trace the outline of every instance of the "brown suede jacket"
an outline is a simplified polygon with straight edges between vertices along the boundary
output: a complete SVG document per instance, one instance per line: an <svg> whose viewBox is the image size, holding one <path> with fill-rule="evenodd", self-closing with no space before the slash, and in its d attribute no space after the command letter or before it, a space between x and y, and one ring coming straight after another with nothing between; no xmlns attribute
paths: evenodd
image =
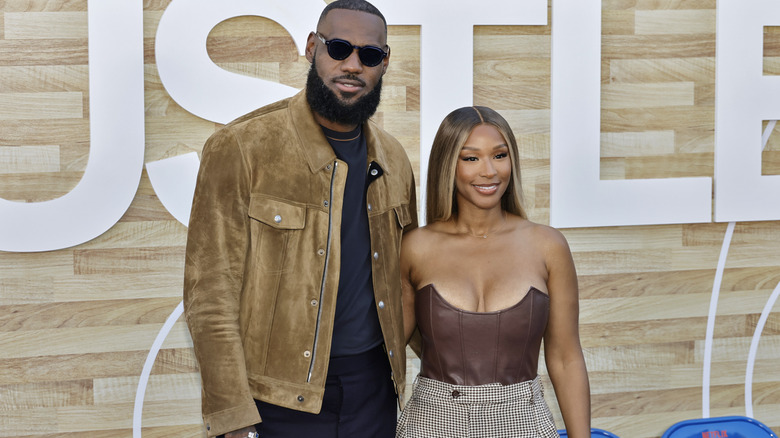
<svg viewBox="0 0 780 438"><path fill-rule="evenodd" d="M347 174L346 164L337 159L308 105L303 91L295 96L254 111L234 121L212 135L204 146L189 226L185 265L184 308L202 378L202 410L209 437L261 422L253 399L312 413L320 411L328 367L340 269L340 229L342 200ZM405 382L406 359L403 329L399 261L402 232L418 226L414 177L408 157L399 142L370 121L363 126L368 148L368 162L379 166L381 175L369 185L367 195L375 301L396 387L401 401Z"/></svg>

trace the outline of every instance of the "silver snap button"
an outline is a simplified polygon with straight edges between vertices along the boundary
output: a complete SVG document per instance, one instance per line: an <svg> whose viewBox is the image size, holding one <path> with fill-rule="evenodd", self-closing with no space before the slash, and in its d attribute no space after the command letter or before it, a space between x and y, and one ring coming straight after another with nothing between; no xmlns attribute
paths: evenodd
<svg viewBox="0 0 780 438"><path fill-rule="evenodd" d="M307 358L311 356L311 352L307 350L303 353L304 357L308 357Z"/></svg>
<svg viewBox="0 0 780 438"><path fill-rule="evenodd" d="M317 254L321 256L323 256L325 253L324 249L318 249Z"/></svg>
<svg viewBox="0 0 780 438"><path fill-rule="evenodd" d="M388 354L390 358L394 357L394 355L393 350L389 350L388 353Z"/></svg>
<svg viewBox="0 0 780 438"><path fill-rule="evenodd" d="M372 211L372 205L369 203L367 206L368 211Z"/></svg>
<svg viewBox="0 0 780 438"><path fill-rule="evenodd" d="M376 260L378 260L379 256L379 253L378 252L374 252L373 257Z"/></svg>
<svg viewBox="0 0 780 438"><path fill-rule="evenodd" d="M329 163L326 167L326 170L330 170L332 169L332 165L330 164Z"/></svg>
<svg viewBox="0 0 780 438"><path fill-rule="evenodd" d="M382 301L381 300L378 304L378 306L380 309L384 309L385 305L386 304Z"/></svg>
<svg viewBox="0 0 780 438"><path fill-rule="evenodd" d="M378 170L376 169L372 169L370 172L370 173L372 176L376 176L378 174Z"/></svg>
<svg viewBox="0 0 780 438"><path fill-rule="evenodd" d="M311 303L312 306L317 306L318 302L318 300L314 299L312 299L310 303Z"/></svg>
<svg viewBox="0 0 780 438"><path fill-rule="evenodd" d="M302 402L304 401L304 397L301 395L300 394L297 398L298 402Z"/></svg>
<svg viewBox="0 0 780 438"><path fill-rule="evenodd" d="M329 203L326 199L323 203L326 208L329 204Z"/></svg>
<svg viewBox="0 0 780 438"><path fill-rule="evenodd" d="M275 223L279 223L283 220L282 219L281 215L275 215L274 217L274 221Z"/></svg>

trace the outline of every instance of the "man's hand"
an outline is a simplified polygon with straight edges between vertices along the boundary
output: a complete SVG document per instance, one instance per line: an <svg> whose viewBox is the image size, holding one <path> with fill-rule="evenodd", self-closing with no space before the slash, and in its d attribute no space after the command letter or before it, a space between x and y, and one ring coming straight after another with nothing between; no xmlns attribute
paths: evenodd
<svg viewBox="0 0 780 438"><path fill-rule="evenodd" d="M254 426L250 426L231 432L224 434L225 438L240 438L255 437L256 430Z"/></svg>

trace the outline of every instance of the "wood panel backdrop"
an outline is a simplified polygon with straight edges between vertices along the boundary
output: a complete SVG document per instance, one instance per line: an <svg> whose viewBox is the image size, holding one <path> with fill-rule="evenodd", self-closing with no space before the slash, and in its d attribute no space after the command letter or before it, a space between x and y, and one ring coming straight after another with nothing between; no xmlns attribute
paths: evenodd
<svg viewBox="0 0 780 438"><path fill-rule="evenodd" d="M132 437L133 404L144 361L161 326L181 300L185 229L161 206L144 171L136 197L120 222L97 239L72 248L40 253L0 253L0 437ZM629 438L659 437L674 422L702 416L705 333L717 262L728 224L711 224L562 229L570 242L580 277L582 338L592 386L593 425ZM603 0L601 178L608 179L713 176L716 0ZM0 198L25 202L54 199L71 191L83 175L89 152L87 0L8 0L0 3ZM510 120L520 143L528 212L533 221L549 223L550 26L479 26L474 28L474 103L495 107ZM712 416L746 414L745 383L748 351L760 314L780 278L780 222L736 223L717 308L712 355L710 398ZM202 437L198 369L184 322L179 318L154 364L142 412L143 437ZM308 64L281 26L263 18L241 17L224 22L213 30L207 44L212 59L225 69L303 88ZM155 65L154 35L168 0L144 0L146 163L202 149L203 142L218 126L190 114L171 99L160 82ZM402 141L415 165L419 166L420 98L420 27L389 26L393 55L377 120ZM754 417L780 431L780 305L776 305L766 323L757 352L752 387ZM765 74L780 74L780 32L767 26L764 40ZM763 154L763 173L780 174L780 134L775 132ZM562 427L551 390L547 396Z"/></svg>

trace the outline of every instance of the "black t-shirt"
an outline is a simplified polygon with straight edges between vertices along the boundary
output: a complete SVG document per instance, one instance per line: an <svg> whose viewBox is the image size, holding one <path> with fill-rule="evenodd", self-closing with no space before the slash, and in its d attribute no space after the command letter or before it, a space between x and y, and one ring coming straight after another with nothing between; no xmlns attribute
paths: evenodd
<svg viewBox="0 0 780 438"><path fill-rule="evenodd" d="M367 213L366 191L369 183L368 176L367 149L365 138L360 127L350 132L338 132L322 127L325 135L339 159L347 163L348 170L342 210L341 237L341 267L331 352L331 356L344 356L362 353L380 344L383 340L376 309L372 283L370 235Z"/></svg>

